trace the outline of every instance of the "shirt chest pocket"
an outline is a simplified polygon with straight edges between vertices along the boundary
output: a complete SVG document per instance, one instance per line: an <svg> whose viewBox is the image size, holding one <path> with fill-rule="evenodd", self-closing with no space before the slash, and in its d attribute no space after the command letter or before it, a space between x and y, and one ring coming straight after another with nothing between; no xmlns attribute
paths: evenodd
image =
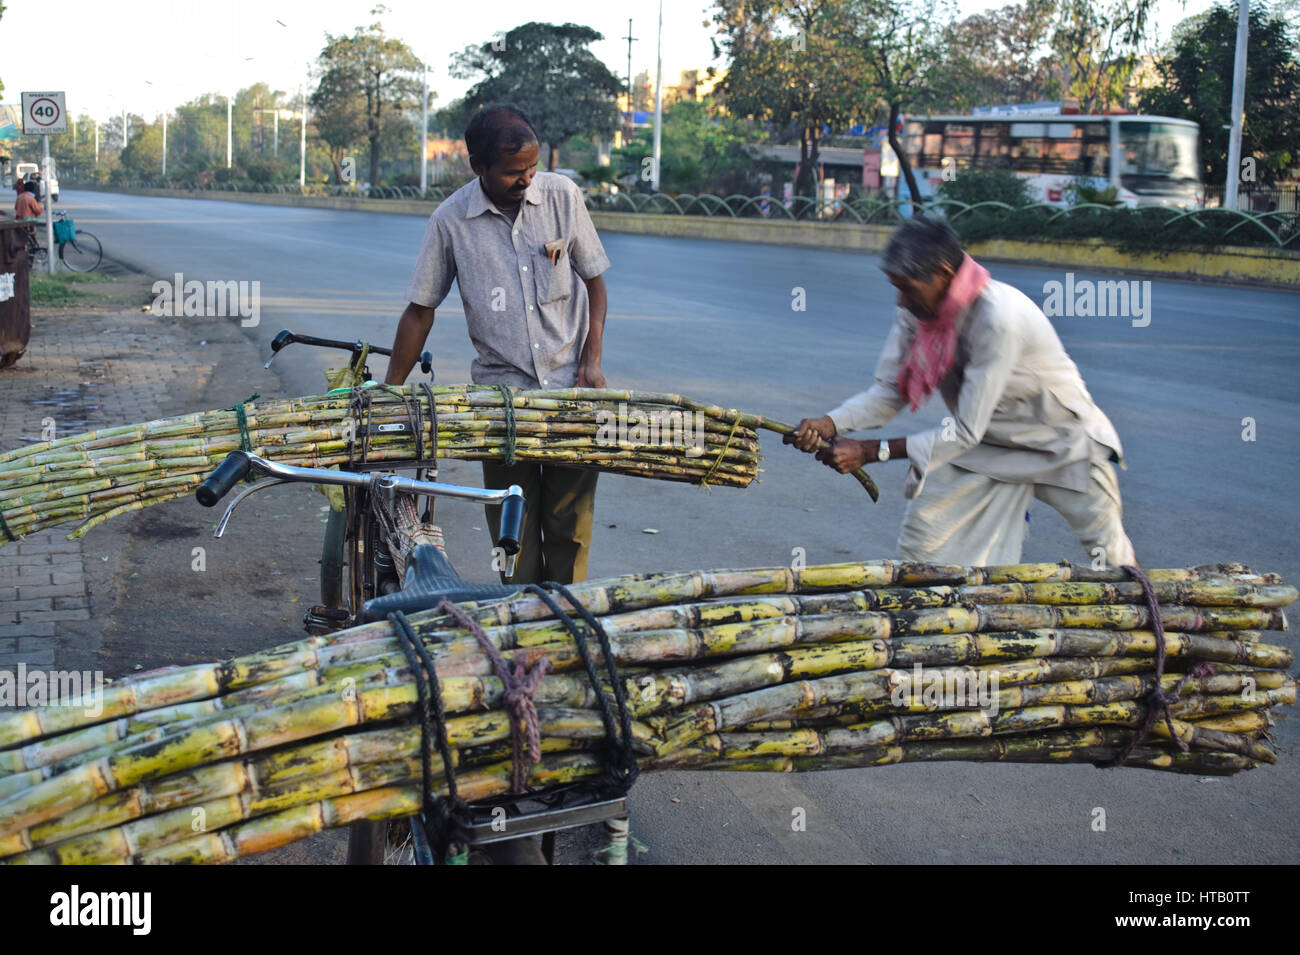
<svg viewBox="0 0 1300 955"><path fill-rule="evenodd" d="M562 255L556 263L552 264L549 256L541 252L533 253L533 263L532 267L538 304L542 305L562 301L569 298L572 293L572 269L567 255Z"/></svg>

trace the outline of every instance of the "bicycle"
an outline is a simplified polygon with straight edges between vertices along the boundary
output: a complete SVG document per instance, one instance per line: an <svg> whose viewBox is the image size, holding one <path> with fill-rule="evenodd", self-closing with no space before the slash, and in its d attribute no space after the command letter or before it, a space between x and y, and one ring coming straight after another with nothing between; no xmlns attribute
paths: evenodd
<svg viewBox="0 0 1300 955"><path fill-rule="evenodd" d="M74 272L87 273L99 268L103 256L101 243L93 234L75 227L74 221L68 217L65 210L54 211L54 239L58 246L59 257L65 266ZM27 233L27 247L30 260L34 266L43 267L47 260L48 250L39 243L35 229Z"/></svg>
<svg viewBox="0 0 1300 955"><path fill-rule="evenodd" d="M431 461L418 462L416 479L368 469L363 461L357 470L332 470L278 465L245 451L232 452L195 492L200 504L211 507L254 471L271 479L247 487L231 500L213 532L221 538L237 506L252 494L281 483L308 483L341 487L345 491L343 508L330 510L321 557L321 603L304 614L304 627L314 635L384 618L393 611L409 613L435 608L444 597L453 601L503 599L520 594L521 587L499 584L471 584L462 578L447 558L442 530L432 523L433 501L438 497L502 505L497 549L506 556L505 575L511 575L518 555L526 502L517 484L505 490L487 490L426 480L437 473L436 450ZM470 847L481 848L542 835L542 856L552 861L556 831L604 821L614 839L626 839L627 808L624 798L603 799L575 785L553 795L504 797L473 804L474 821L468 832ZM349 837L348 864L431 863L433 855L420 827L401 820L354 823ZM365 361L370 352L390 356L390 350L355 342L322 339L282 330L272 341L272 361L283 348L294 343L349 351L348 375L375 388ZM433 379L430 353L421 355L421 369ZM381 425L387 432L408 430L409 425ZM415 500L425 496L427 503L420 517ZM526 803L541 803L542 810L528 810ZM510 821L501 825L502 807Z"/></svg>

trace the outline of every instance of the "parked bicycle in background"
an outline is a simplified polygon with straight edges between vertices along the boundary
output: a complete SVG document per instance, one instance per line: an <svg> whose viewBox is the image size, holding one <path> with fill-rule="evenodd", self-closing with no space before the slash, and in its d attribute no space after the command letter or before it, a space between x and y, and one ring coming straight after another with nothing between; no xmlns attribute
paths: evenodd
<svg viewBox="0 0 1300 955"><path fill-rule="evenodd" d="M98 268L102 261L102 246L97 237L86 231L75 227L75 223L63 210L54 213L54 240L57 245L59 260L70 270L81 273L88 273ZM36 229L28 233L27 240L29 259L35 269L46 269L48 249L39 242Z"/></svg>

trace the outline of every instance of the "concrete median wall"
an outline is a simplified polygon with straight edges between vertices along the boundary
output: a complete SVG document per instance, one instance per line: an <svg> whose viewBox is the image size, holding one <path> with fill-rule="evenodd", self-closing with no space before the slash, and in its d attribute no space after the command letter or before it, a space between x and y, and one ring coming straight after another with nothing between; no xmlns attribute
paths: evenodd
<svg viewBox="0 0 1300 955"><path fill-rule="evenodd" d="M975 242L967 247L972 255L986 260L1080 269L1097 269L1199 281L1260 285L1300 291L1300 252L1249 246L1213 252L1128 253L1097 239L1067 241L998 239ZM887 226L789 221L763 219L604 212L591 213L597 230L655 236L762 243L873 253L881 252L893 227ZM339 210L375 212L428 217L436 204L422 200L391 200L336 196L316 196L146 188L110 188L81 186L76 188L135 195L212 200Z"/></svg>

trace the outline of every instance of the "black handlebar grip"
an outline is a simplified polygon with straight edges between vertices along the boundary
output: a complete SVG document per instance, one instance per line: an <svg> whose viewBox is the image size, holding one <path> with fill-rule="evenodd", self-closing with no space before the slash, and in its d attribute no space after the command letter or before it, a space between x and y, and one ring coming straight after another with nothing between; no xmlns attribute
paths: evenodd
<svg viewBox="0 0 1300 955"><path fill-rule="evenodd" d="M526 507L525 499L521 490L517 487L512 487L511 492L502 503L500 533L497 545L508 555L518 554L521 546L521 536Z"/></svg>
<svg viewBox="0 0 1300 955"><path fill-rule="evenodd" d="M196 490L195 495L199 503L206 507L212 507L236 485L248 475L250 468L245 453L241 451L234 451L210 474Z"/></svg>
<svg viewBox="0 0 1300 955"><path fill-rule="evenodd" d="M294 336L292 330L284 329L279 332L272 341L271 346L273 353L276 353L288 344L292 343Z"/></svg>
<svg viewBox="0 0 1300 955"><path fill-rule="evenodd" d="M422 373L426 374L430 374L432 370L432 356L431 351L425 350L420 357L420 365Z"/></svg>

